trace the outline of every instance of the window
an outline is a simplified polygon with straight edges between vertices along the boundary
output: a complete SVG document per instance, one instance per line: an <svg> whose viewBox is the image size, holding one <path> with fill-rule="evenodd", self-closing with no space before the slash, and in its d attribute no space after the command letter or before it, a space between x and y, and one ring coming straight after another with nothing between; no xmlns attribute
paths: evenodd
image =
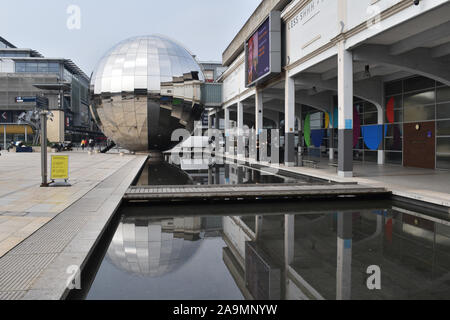
<svg viewBox="0 0 450 320"><path fill-rule="evenodd" d="M404 121L407 122L433 120L435 119L435 100L436 96L435 93L435 89L431 90L409 94L404 95Z"/></svg>
<svg viewBox="0 0 450 320"><path fill-rule="evenodd" d="M59 63L55 62L49 62L48 65L48 72L51 73L59 73Z"/></svg>
<svg viewBox="0 0 450 320"><path fill-rule="evenodd" d="M38 65L38 72L41 73L48 73L48 63L46 62L40 62Z"/></svg>
<svg viewBox="0 0 450 320"><path fill-rule="evenodd" d="M437 136L450 136L450 121L446 120L448 121L437 121Z"/></svg>
<svg viewBox="0 0 450 320"><path fill-rule="evenodd" d="M417 90L422 90L426 88L434 88L436 85L436 81L425 77L419 76L420 77L416 77L405 79L403 84L404 88L404 92L416 91Z"/></svg>
<svg viewBox="0 0 450 320"><path fill-rule="evenodd" d="M214 82L214 70L204 70L204 75L207 83L208 82Z"/></svg>
<svg viewBox="0 0 450 320"><path fill-rule="evenodd" d="M29 73L37 73L38 69L38 63L36 62L27 62L26 65L26 72Z"/></svg>
<svg viewBox="0 0 450 320"><path fill-rule="evenodd" d="M26 63L24 62L16 62L15 65L15 69L16 73L22 73L26 72Z"/></svg>

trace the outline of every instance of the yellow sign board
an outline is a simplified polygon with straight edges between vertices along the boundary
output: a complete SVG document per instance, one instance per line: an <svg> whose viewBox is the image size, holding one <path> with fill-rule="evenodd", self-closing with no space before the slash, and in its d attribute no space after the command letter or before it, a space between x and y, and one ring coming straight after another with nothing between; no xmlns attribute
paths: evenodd
<svg viewBox="0 0 450 320"><path fill-rule="evenodd" d="M51 158L51 179L53 180L58 179L62 179L67 180L69 177L69 156L58 156L52 155Z"/></svg>

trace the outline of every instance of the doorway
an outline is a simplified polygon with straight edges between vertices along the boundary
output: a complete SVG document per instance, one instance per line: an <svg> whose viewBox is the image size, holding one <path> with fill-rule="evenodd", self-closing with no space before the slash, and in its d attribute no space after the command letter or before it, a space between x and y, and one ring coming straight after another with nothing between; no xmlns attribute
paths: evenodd
<svg viewBox="0 0 450 320"><path fill-rule="evenodd" d="M415 167L420 168L435 169L436 141L435 136L436 128L435 121L429 122L407 123L404 124L404 150L403 165L406 167Z"/></svg>

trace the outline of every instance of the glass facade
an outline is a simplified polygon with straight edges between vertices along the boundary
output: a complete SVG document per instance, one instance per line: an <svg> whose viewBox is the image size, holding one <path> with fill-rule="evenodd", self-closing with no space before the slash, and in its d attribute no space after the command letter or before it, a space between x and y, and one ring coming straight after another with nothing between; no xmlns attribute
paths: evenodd
<svg viewBox="0 0 450 320"><path fill-rule="evenodd" d="M60 63L56 62L38 61L17 61L15 64L15 72L18 73L52 73L59 74L60 72Z"/></svg>
<svg viewBox="0 0 450 320"><path fill-rule="evenodd" d="M357 112L359 117L359 123L360 127L378 124L378 111L375 105L371 103L367 102L357 99L355 99L354 104L354 108ZM373 162L377 163L377 151L371 150L367 147L364 141L362 134L360 134L357 144L354 148L354 161ZM335 136L337 139L338 133L337 128L335 131ZM336 140L336 147L338 142ZM356 121L356 119L353 120Z"/></svg>
<svg viewBox="0 0 450 320"><path fill-rule="evenodd" d="M25 53L21 52L22 53L12 52L0 52L0 57L30 57L30 55L29 53Z"/></svg>
<svg viewBox="0 0 450 320"><path fill-rule="evenodd" d="M388 112L385 113L385 123L387 123L387 128L384 140L386 155L386 163L398 164L402 164L403 154L403 124L408 123L436 121L436 168L441 169L450 169L450 87L441 84L433 80L419 76L392 82L386 83L385 87L386 101L393 103L393 119L387 116Z"/></svg>
<svg viewBox="0 0 450 320"><path fill-rule="evenodd" d="M424 77L417 76L391 82L385 84L385 97L386 105L383 109L383 139L381 149L385 151L385 163L390 164L403 165L404 145L404 125L410 123L426 123L431 122L435 123L436 131L435 137L436 150L435 161L437 169L450 169L450 87ZM367 126L378 125L378 110L374 104L355 98L354 103L354 115L359 117L354 119L356 129L359 119L359 125L362 129ZM338 128L324 130L321 147L317 148L312 145L306 149L308 155L314 157L325 157L325 151L331 147L338 148ZM375 164L378 160L378 150L371 150L366 144L361 131L357 141L355 136L356 144L353 155L354 161L371 162ZM309 113L311 130L326 129L324 112L305 111L303 115L304 120ZM429 132L429 138L433 138L433 133ZM331 133L333 133L333 144L331 144ZM335 102L337 106L337 98Z"/></svg>

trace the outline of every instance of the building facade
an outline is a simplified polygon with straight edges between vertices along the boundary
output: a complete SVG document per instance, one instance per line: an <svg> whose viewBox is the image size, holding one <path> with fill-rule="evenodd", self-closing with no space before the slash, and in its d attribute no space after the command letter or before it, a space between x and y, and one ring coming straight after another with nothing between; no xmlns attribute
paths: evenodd
<svg viewBox="0 0 450 320"><path fill-rule="evenodd" d="M380 164L397 164L403 166L436 169L450 169L450 49L450 2L446 0L413 1L407 0L263 0L223 54L223 65L229 67L219 79L223 86L223 112L226 123L234 121L237 128L246 125L258 132L262 129L279 128L282 136L284 164L294 166L298 147L303 151L303 157L337 159L339 176L353 176L353 161ZM246 82L249 62L246 43L264 24L273 11L280 15L281 71L266 79L250 85ZM276 36L270 40L276 42Z"/></svg>
<svg viewBox="0 0 450 320"><path fill-rule="evenodd" d="M32 127L18 125L19 117L22 113L34 110L36 106L36 96L43 96L49 100L49 108L54 115L53 120L48 122L48 135L50 142L56 142L69 141L78 142L86 136L96 137L101 135L93 121L89 109L89 77L76 65L71 60L60 58L46 58L35 50L17 48L4 39L0 37L0 125L3 136L2 143L14 141L30 141L33 134Z"/></svg>

